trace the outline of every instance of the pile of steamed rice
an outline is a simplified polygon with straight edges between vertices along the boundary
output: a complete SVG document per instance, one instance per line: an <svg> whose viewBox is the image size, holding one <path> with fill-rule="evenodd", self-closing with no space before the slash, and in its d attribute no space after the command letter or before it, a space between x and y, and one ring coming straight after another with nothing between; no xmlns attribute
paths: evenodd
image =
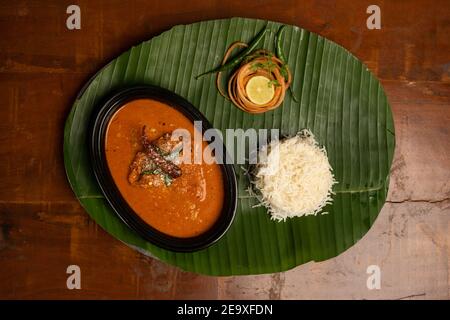
<svg viewBox="0 0 450 320"><path fill-rule="evenodd" d="M268 209L272 219L282 221L290 217L299 217L307 215L316 215L328 204L332 202L332 187L336 183L327 156L325 148L319 146L310 131L304 130L295 136L282 140L275 140L260 150L259 155L260 161L255 170L255 178L253 182L260 192L259 199Z"/></svg>

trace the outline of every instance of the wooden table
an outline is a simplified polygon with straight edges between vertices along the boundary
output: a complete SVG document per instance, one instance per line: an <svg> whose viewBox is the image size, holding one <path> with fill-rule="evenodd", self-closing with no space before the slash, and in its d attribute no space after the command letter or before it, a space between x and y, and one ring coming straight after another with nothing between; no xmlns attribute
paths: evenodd
<svg viewBox="0 0 450 320"><path fill-rule="evenodd" d="M0 298L88 298L175 298L184 299L211 298L300 299L325 298L448 299L450 283L450 32L450 3L446 0L432 2L423 0L407 1L304 1L190 1L72 1L81 7L81 30L67 30L66 25L66 7L71 1L0 1L0 267ZM62 149L63 125L77 92L93 73L130 46L152 37L176 24L234 16L242 16L275 20L300 26L322 35L342 45L367 64L384 85L394 113L397 146L392 171L389 198L373 227L361 241L338 257L321 263L309 263L283 273L255 276L231 277L207 277L184 272L136 252L106 233L89 218L73 195L64 172ZM72 264L80 265L82 290L67 290L66 285L66 267ZM377 3L381 9L381 30L367 30L367 6ZM381 267L381 290L368 290L366 268L373 264Z"/></svg>

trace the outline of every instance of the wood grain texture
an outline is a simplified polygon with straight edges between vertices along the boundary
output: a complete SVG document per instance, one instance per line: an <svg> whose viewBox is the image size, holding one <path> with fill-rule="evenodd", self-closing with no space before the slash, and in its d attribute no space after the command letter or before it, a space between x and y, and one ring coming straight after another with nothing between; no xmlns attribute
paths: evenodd
<svg viewBox="0 0 450 320"><path fill-rule="evenodd" d="M367 1L284 1L282 6L275 1L160 1L79 1L82 13L82 30L68 31L65 26L67 3L56 1L20 1L0 3L0 125L0 298L16 299L21 298L131 298L148 299L259 298L268 299L325 298L450 299L450 238L450 74L450 6L447 1L435 1L432 6L428 1L378 1L382 14L382 29L370 31L365 26ZM62 158L62 137L64 120L79 89L95 71L124 50L177 24L233 16L263 18L298 25L324 36L344 46L364 62L381 80L393 109L397 144L392 171L388 201L371 230L358 244L334 259L318 263L309 263L284 273L258 276L215 278L186 273L140 254L111 237L92 222L75 199L66 180ZM82 290L66 290L66 269L69 264L78 264L82 270ZM370 291L366 287L366 267L377 263L382 269L382 289Z"/></svg>

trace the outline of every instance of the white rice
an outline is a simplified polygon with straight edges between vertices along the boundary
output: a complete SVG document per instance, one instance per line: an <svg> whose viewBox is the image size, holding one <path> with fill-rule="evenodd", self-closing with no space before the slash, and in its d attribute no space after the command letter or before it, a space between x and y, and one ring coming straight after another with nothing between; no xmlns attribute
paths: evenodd
<svg viewBox="0 0 450 320"><path fill-rule="evenodd" d="M260 163L256 166L254 183L261 193L260 200L269 210L272 219L285 222L286 218L317 214L328 204L332 202L332 187L336 183L327 156L326 150L318 145L310 131L305 129L293 137L279 141L274 141L259 152Z"/></svg>

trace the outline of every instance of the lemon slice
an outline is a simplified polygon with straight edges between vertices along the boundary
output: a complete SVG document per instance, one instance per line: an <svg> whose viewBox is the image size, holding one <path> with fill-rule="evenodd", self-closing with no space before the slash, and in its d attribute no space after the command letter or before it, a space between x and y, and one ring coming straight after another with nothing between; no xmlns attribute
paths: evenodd
<svg viewBox="0 0 450 320"><path fill-rule="evenodd" d="M270 79L266 77L262 76L254 76L248 81L245 89L248 97L251 102L258 105L262 105L266 104L271 101L274 96L275 92L274 86L270 83Z"/></svg>

